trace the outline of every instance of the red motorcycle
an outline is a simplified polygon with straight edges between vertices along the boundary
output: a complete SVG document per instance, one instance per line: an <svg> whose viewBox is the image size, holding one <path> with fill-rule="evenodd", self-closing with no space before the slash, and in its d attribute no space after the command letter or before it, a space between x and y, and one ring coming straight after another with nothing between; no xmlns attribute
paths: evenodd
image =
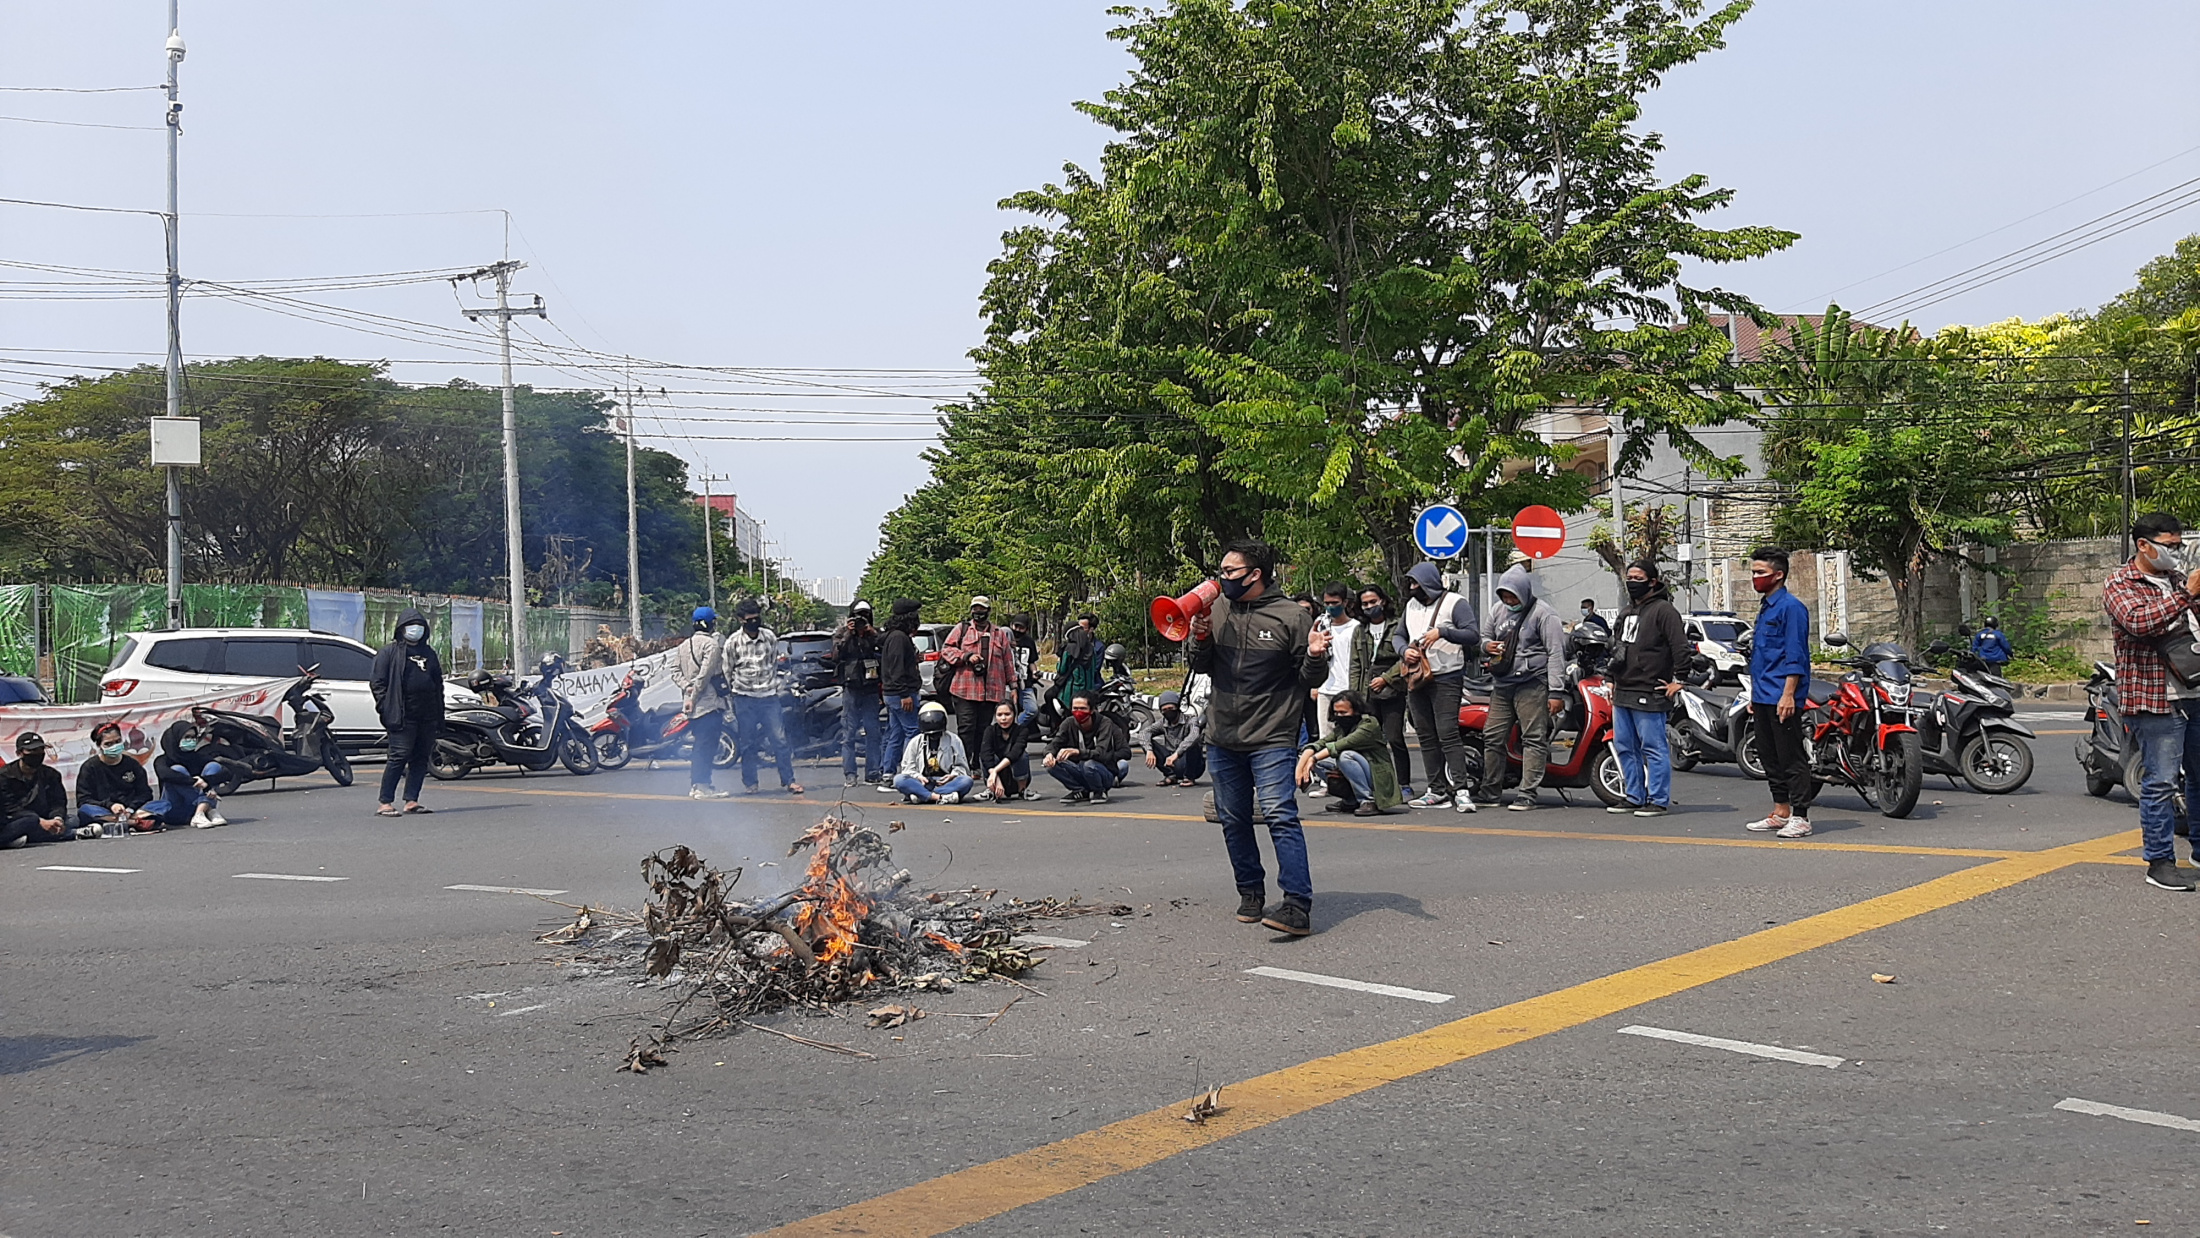
<svg viewBox="0 0 2200 1238"><path fill-rule="evenodd" d="M1593 628L1576 631L1568 640L1567 709L1553 721L1552 750L1546 763L1543 786L1555 789L1590 788L1605 806L1626 802L1624 776L1612 743L1613 706L1610 686L1602 676L1610 651L1609 641ZM1487 699L1462 701L1459 718L1461 728L1474 738L1481 735L1489 713ZM1507 766L1501 786L1517 786L1522 768L1521 733L1516 725L1507 736ZM1483 783L1481 745L1472 739L1465 748L1469 777L1491 794L1501 789L1498 783ZM1562 751L1558 742L1567 734L1574 736L1570 749Z"/></svg>
<svg viewBox="0 0 2200 1238"><path fill-rule="evenodd" d="M1805 736L1814 775L1821 783L1849 786L1886 817L1903 818L1914 809L1921 791L1924 763L1921 738L1914 722L1930 699L1929 695L1914 703L1909 651L1892 642L1874 642L1847 661L1851 669L1834 685L1812 684L1811 701L1805 713ZM1849 643L1841 633L1824 636L1825 645L1844 649Z"/></svg>
<svg viewBox="0 0 2200 1238"><path fill-rule="evenodd" d="M676 709L645 709L640 702L647 680L630 670L617 692L604 703L602 717L582 720L594 743L598 768L619 769L638 756L650 761L652 769L657 758L685 760L685 751L691 744L688 714ZM715 768L728 768L736 759L734 736L722 732L713 764Z"/></svg>

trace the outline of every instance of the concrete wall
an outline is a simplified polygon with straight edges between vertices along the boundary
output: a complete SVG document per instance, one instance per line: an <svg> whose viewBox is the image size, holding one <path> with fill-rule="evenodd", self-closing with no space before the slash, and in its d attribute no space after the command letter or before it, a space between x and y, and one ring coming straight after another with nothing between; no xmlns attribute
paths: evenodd
<svg viewBox="0 0 2200 1238"><path fill-rule="evenodd" d="M2101 584L2122 560L2117 538L2102 538L2020 543L1992 552L1998 572L1976 571L1937 564L1924 577L1924 623L1927 634L1952 633L1957 624L1995 613L2007 628L2034 617L2048 642L2072 646L2083 661L2106 660L2113 654L2108 626L2100 601ZM1866 580L1849 566L1846 554L1792 551L1790 588L1812 612L1814 634L1843 630L1855 642L1894 637L1897 626L1894 591L1888 582ZM1718 600L1723 573L1730 608L1746 616L1756 609L1745 559L1725 558L1705 563L1703 574L1711 578L1707 593Z"/></svg>

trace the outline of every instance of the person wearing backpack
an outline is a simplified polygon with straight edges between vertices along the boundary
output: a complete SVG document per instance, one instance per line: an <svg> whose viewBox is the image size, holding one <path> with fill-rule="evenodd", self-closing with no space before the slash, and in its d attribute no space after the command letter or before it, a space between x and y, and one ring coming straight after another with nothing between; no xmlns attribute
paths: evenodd
<svg viewBox="0 0 2200 1238"><path fill-rule="evenodd" d="M1605 677L1613 686L1613 744L1626 786L1626 801L1606 808L1608 813L1657 818L1669 811L1671 796L1671 759L1667 734L1669 703L1682 687L1678 674L1693 652L1685 626L1654 561L1646 560L1630 565L1625 575L1629 600L1611 627L1616 646Z"/></svg>

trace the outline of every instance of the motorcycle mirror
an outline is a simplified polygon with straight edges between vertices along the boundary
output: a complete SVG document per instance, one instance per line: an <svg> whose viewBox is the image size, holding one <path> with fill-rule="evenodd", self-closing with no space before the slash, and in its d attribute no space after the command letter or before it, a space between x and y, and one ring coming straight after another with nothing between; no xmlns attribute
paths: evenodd
<svg viewBox="0 0 2200 1238"><path fill-rule="evenodd" d="M1849 643L1848 638L1843 633L1828 633L1822 637L1822 644L1831 647L1846 647Z"/></svg>

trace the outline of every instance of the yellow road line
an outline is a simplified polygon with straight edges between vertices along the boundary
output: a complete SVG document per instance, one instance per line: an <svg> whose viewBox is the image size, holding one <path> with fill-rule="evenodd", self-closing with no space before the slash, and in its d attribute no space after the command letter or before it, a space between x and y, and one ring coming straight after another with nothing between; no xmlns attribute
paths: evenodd
<svg viewBox="0 0 2200 1238"><path fill-rule="evenodd" d="M1469 835L1782 850L1833 851L1985 859L2003 859L2041 853L2027 850L1963 848L1813 841L1784 841L1767 838L1719 838L1427 824L1354 818L1331 820L1307 818L1302 823L1309 828ZM1117 819L1204 823L1204 816L1132 812L1034 811L980 804L947 806L889 804L869 807L913 811L921 809L964 814L1016 816L1036 821ZM485 785L446 787L453 790L543 796L637 800L659 802L691 802L687 796L648 793L542 789ZM802 798L790 802L817 805L822 801ZM859 809L867 806L856 801L845 801Z"/></svg>
<svg viewBox="0 0 2200 1238"><path fill-rule="evenodd" d="M1988 863L1861 902L1464 1018L1400 1038L1291 1066L1224 1088L1222 1114L1197 1127L1181 1119L1189 1099L1026 1151L952 1173L767 1231L763 1238L806 1238L853 1234L890 1238L930 1238L1388 1084L1598 1019L2106 855L2129 844L2121 834Z"/></svg>

